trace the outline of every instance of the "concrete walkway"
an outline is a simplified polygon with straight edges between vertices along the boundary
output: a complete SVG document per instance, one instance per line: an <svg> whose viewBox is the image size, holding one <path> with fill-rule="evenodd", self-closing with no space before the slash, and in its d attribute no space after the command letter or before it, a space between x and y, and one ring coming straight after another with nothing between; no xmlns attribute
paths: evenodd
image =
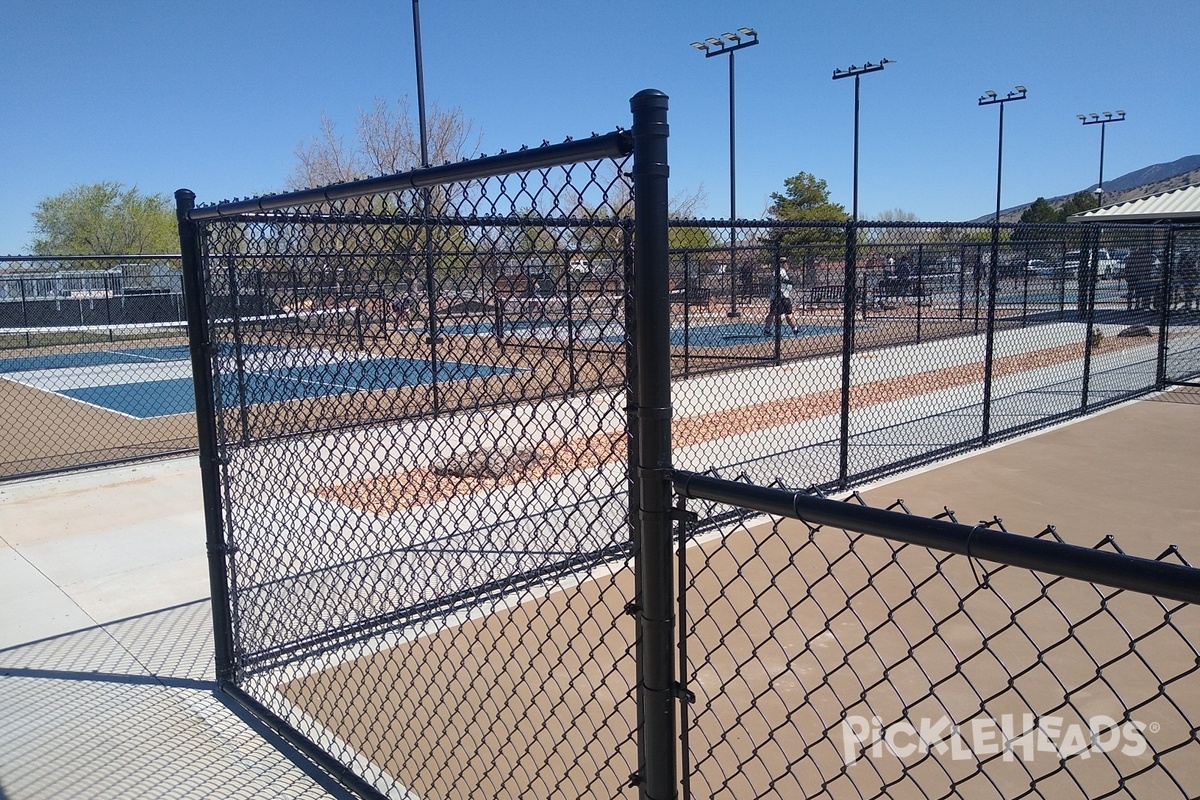
<svg viewBox="0 0 1200 800"><path fill-rule="evenodd" d="M0 485L0 800L83 798L320 798L349 796L266 729L216 692L198 463L194 457Z"/></svg>

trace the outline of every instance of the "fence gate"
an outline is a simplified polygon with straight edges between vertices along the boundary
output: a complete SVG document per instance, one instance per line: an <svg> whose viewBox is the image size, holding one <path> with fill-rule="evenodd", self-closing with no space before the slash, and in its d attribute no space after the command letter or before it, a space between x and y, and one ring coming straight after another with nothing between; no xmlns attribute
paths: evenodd
<svg viewBox="0 0 1200 800"><path fill-rule="evenodd" d="M618 797L640 770L637 697L638 601L630 495L641 480L631 466L639 399L629 394L635 353L628 329L636 242L633 206L654 191L632 191L639 182L661 184L663 201L637 219L659 220L665 247L665 96L648 90L633 99L634 129L323 189L197 208L188 190L177 193L185 265L209 542L220 684L358 793L394 797Z"/></svg>

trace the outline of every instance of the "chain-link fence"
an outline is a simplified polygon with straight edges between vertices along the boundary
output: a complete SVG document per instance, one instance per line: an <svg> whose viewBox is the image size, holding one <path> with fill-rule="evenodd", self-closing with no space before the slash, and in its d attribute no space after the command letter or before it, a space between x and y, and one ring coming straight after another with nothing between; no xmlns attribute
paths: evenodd
<svg viewBox="0 0 1200 800"><path fill-rule="evenodd" d="M680 721L683 797L1083 797L1191 798L1200 794L1196 731L1200 725L1200 574L1172 547L1153 560L1126 556L1110 537L1093 548L1064 543L1051 527L1032 537L1008 533L998 519L974 526L958 524L951 511L932 519L912 516L901 502L884 509L782 489L678 472L674 486L707 516L726 516L721 528L685 523L678 541Z"/></svg>
<svg viewBox="0 0 1200 800"><path fill-rule="evenodd" d="M535 148L327 190L194 208L186 190L177 194L189 298L214 596L218 678L228 690L360 794L396 797L619 797L639 769L637 640L634 530L630 524L632 377L633 186L652 163L634 158L636 130ZM274 313L247 313L244 294L268 298Z"/></svg>
<svg viewBox="0 0 1200 800"><path fill-rule="evenodd" d="M733 247L728 222L671 220L672 372L682 378L808 362L786 379L792 391L810 397L835 390L842 419L823 421L822 445L764 474L813 480L814 452L837 453L832 465L823 458L819 483L839 485L1115 402L1200 373L1196 229L1164 226L1020 225L993 227L944 224L738 222ZM390 241L374 242L371 266L331 234L320 250L279 247L270 223L247 227L236 260L226 260L213 312L260 333L282 329L367 350L372 340L430 324L516 352L561 350L565 355L562 377L545 382L545 392L572 394L600 386L591 357L620 349L624 331L625 255L631 247L629 223L607 213L588 220L547 218L530 205L499 219L435 220L429 225L439 253L428 271L419 254L422 225L395 226ZM9 409L0 479L179 453L195 447L190 378L182 347L184 307L178 256L0 258L0 388ZM885 419L870 397L903 389L903 383L977 386L943 409L954 414ZM708 445L697 467L751 465L741 454ZM862 433L894 429L893 443L916 436L906 451L862 441ZM434 376L428 401L440 410L444 396Z"/></svg>
<svg viewBox="0 0 1200 800"><path fill-rule="evenodd" d="M0 479L143 459L193 450L197 445L179 255L124 255L59 257L0 257L0 407Z"/></svg>
<svg viewBox="0 0 1200 800"><path fill-rule="evenodd" d="M1107 406L1198 374L1195 228L1161 226L1025 225L979 226L908 223L820 223L738 222L734 248L728 223L672 221L672 347L675 401L682 414L675 463L688 469L735 468L762 480L782 479L798 485L846 486ZM748 426L762 426L754 437L739 436Z"/></svg>
<svg viewBox="0 0 1200 800"><path fill-rule="evenodd" d="M642 796L662 799L704 781L702 792L771 795L776 766L803 765L790 745L817 696L739 705L731 700L696 723L678 703L712 674L732 686L766 663L766 643L737 655L747 627L775 639L756 590L745 614L735 611L725 572L711 579L676 546L704 543L675 535L671 480L676 470L731 469L761 483L839 485L988 442L1164 385L1190 376L1189 310L1174 306L1171 271L1177 237L1171 229L1010 228L744 223L726 240L718 223L667 221L665 96L647 91L635 97L633 130L320 189L196 207L190 192L177 192L213 596L218 680L224 688L363 796L420 797ZM951 601L955 625L983 618L969 587L957 581L925 605ZM1150 241L1151 298L1127 288L1141 240ZM693 656L698 642L718 655L677 665L676 607ZM736 509L711 506L701 523L745 527ZM759 570L761 556L729 554L719 556L734 572ZM897 720L876 699L846 711ZM887 670L933 669L903 651ZM859 651L892 654L890 629ZM851 659L826 681L837 685L865 666ZM769 612L798 608L790 588ZM825 566L852 560L832 545ZM857 605L874 590L846 589ZM829 585L852 587L853 576L828 578ZM798 569L786 557L771 576ZM753 733L735 743L719 730ZM866 549L852 537L842 551Z"/></svg>

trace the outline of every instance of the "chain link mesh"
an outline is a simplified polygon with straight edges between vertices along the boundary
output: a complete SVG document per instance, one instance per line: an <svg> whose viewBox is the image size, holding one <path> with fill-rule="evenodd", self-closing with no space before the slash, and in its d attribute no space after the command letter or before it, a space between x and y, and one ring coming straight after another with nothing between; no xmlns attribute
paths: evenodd
<svg viewBox="0 0 1200 800"><path fill-rule="evenodd" d="M813 445L763 474L809 476L817 464L839 484L980 441L992 261L991 226L862 223L856 227L854 286L846 315L846 224L740 221L731 232L728 222L672 220L673 371L679 378L804 362L772 373L822 408L838 404L840 359L852 356L849 405L868 431L888 430L888 448L829 419L806 421ZM589 354L620 349L624 331L623 282L630 227L607 209L584 220L544 218L526 188L510 182L470 197L457 189L431 189L430 204L454 202L475 224L431 216L428 234L418 213L423 197L407 199L411 225L393 225L381 241L341 247L353 230L331 219L297 222L284 245L269 220L245 221L240 232L228 234L237 266L216 280L236 283L237 317L258 334L288 326L296 334L367 349L369 340L429 323L422 237L438 239L433 275L439 300L433 317L449 330L518 351L562 349L561 376L546 377L546 393L586 391L601 381ZM8 409L1 478L144 458L195 448L190 372L185 361L184 307L178 256L99 256L91 257L4 257L0 262L0 386ZM989 399L987 439L1014 433L1172 382L1189 381L1199 372L1197 238L1195 228L1154 226L1002 225L997 243L993 367L997 384ZM930 420L915 410L904 419L889 420L870 408L907 385L956 387L960 411ZM516 204L497 226L487 224L489 192L503 194ZM578 175L563 184L567 204L599 209L605 202L580 197ZM756 465L752 453L711 454L708 465ZM456 254L454 239L485 229L492 238ZM332 408L315 429L345 424L344 409ZM444 399L437 380L421 390L438 409ZM851 436L844 476L838 457L843 435ZM772 314L785 292L793 314ZM467 277L465 265L487 264L482 273ZM778 408L786 416L808 418L803 409ZM320 236L301 233L305 226L326 229Z"/></svg>
<svg viewBox="0 0 1200 800"><path fill-rule="evenodd" d="M195 449L196 431L179 256L126 256L0 257L0 404L5 410L0 419L0 479L156 457Z"/></svg>
<svg viewBox="0 0 1200 800"><path fill-rule="evenodd" d="M624 161L603 161L201 223L233 622L237 685L254 699L385 795L432 797L618 796L637 766L633 619L624 610L633 593L628 492L626 329L631 202ZM265 298L269 313L245 308L246 296Z"/></svg>
<svg viewBox="0 0 1200 800"><path fill-rule="evenodd" d="M923 225L919 223L799 224L740 221L731 235L730 223L673 221L672 299L678 324L672 334L677 466L688 470L732 469L762 480L782 479L794 485L847 486L1082 414L1197 375L1195 244L1195 230L1140 226L1099 229L1089 225Z"/></svg>
<svg viewBox="0 0 1200 800"><path fill-rule="evenodd" d="M288 207L275 203L203 214L196 223L208 334L202 346L211 385L232 632L233 683L264 710L376 791L391 796L619 796L646 777L639 711L639 627L670 632L637 606L630 510L638 510L630 443L636 437L634 352L632 209L626 162L606 160ZM1020 227L739 223L675 220L670 226L671 373L675 376L673 466L739 471L752 481L842 485L982 444L1163 386L1164 330L1189 319L1170 314L1170 236L1160 228ZM896 694L893 678L950 670L929 686L974 680L990 656L947 667L944 626L906 646L887 610L947 606L948 625L993 645L1014 628L1037 634L1023 609L1039 596L1006 590L1000 607L965 584L960 562L897 547L877 556L860 536L804 551L824 573L800 576L820 590L798 601L778 587L799 565L779 528L745 553L714 539L703 566L683 564L679 579L702 606L680 616L708 652L683 663L689 686L711 682L711 704L688 720L685 774L702 793L768 796L793 778L851 786L826 768L828 732L824 703L896 722L909 703L935 703L957 721L964 697L989 714L1023 701L1033 715L1082 712L1082 699L1043 709L1039 659L973 697ZM819 689L785 698L764 676L795 657L781 648L799 602L831 609L826 623L859 625L868 639L840 660L822 661L821 630L794 629ZM958 775L953 764L921 775L916 787L995 785L993 768ZM873 576L899 571L899 592L936 594L910 605L877 587ZM734 509L706 509L708 525L739 514ZM1093 688L1066 676L1067 696ZM908 779L887 776L876 796ZM1019 572L987 574L992 586ZM989 628L997 612L1014 623ZM654 686L656 703L674 689ZM1188 358L1185 338L1172 357Z"/></svg>
<svg viewBox="0 0 1200 800"><path fill-rule="evenodd" d="M848 517L845 528L775 517L726 508L734 516L719 530L691 527L680 539L681 675L688 699L681 711L685 797L1133 797L1190 798L1200 794L1194 735L1200 720L1200 611L1197 606L901 543L858 532ZM1187 565L1173 547L1158 556L1158 561ZM1121 553L1110 537L1095 549ZM1050 527L1035 538L1062 541ZM976 527L1002 531L998 518ZM909 512L899 501L888 509Z"/></svg>

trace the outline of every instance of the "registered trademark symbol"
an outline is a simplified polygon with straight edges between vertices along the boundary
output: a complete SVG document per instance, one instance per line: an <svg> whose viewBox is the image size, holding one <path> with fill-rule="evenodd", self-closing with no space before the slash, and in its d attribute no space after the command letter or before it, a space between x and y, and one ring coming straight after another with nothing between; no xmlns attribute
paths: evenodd
<svg viewBox="0 0 1200 800"><path fill-rule="evenodd" d="M1161 730L1161 725L1157 722L1151 722L1148 729L1152 733L1157 733Z"/></svg>

